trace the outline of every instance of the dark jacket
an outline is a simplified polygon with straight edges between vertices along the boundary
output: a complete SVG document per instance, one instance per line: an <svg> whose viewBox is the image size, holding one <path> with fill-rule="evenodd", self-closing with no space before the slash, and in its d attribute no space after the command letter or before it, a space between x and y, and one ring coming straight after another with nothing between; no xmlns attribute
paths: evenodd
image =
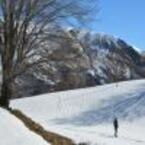
<svg viewBox="0 0 145 145"><path fill-rule="evenodd" d="M113 122L114 128L117 129L119 127L117 118L115 118Z"/></svg>

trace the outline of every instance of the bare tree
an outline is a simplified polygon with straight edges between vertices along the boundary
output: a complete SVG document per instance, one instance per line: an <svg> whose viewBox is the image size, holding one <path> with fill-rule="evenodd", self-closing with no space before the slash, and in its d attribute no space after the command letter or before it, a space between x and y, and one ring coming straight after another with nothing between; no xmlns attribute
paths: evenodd
<svg viewBox="0 0 145 145"><path fill-rule="evenodd" d="M2 84L0 101L0 105L4 107L9 107L9 100L13 93L13 83L16 77L21 74L25 71L32 66L45 61L48 58L42 57L38 57L39 52L38 49L42 48L46 41L49 39L47 31L49 26L53 23L59 23L74 22L76 23L78 19L81 23L87 20L90 20L92 12L96 7L98 3L96 0L64 0L66 1L58 0L0 0L0 12L1 10L0 17L0 49L2 69ZM29 64L28 62L29 59Z"/></svg>

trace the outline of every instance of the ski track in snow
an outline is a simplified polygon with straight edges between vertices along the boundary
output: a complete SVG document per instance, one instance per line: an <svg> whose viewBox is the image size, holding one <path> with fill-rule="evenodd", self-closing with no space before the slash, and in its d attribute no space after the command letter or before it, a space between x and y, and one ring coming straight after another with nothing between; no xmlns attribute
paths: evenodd
<svg viewBox="0 0 145 145"><path fill-rule="evenodd" d="M67 136L71 138L77 142L86 142L92 145L145 145L145 80L138 80L134 81L128 81L119 83L89 88L53 93L42 95L36 97L20 99L15 100L10 103L13 108L17 108L21 110L36 121L43 125L47 129L54 132ZM116 115L119 119L119 137L114 139L113 135L113 131L112 120Z"/></svg>

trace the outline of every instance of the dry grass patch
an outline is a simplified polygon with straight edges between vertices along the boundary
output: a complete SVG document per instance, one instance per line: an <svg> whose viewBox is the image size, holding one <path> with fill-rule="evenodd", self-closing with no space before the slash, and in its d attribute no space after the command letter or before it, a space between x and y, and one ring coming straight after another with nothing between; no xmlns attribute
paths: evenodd
<svg viewBox="0 0 145 145"><path fill-rule="evenodd" d="M10 110L10 112L18 118L24 123L26 127L30 129L32 131L44 138L44 140L45 140L50 143L52 144L50 145L76 145L72 140L66 137L59 135L58 134L47 131L39 124L35 122L30 118L28 117L20 111L18 110Z"/></svg>

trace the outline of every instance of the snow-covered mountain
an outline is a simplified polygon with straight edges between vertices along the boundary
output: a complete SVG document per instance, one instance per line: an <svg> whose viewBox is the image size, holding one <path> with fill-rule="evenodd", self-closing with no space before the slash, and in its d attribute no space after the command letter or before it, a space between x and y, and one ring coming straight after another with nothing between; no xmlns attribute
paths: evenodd
<svg viewBox="0 0 145 145"><path fill-rule="evenodd" d="M145 124L144 126L145 118L145 80L138 80L134 81L129 81L94 87L90 88L59 92L57 93L51 93L34 97L28 98L16 99L11 102L11 107L14 108L19 109L34 120L40 124L46 129L52 132L55 132L68 137L72 139L76 142L85 142L89 145L145 145L145 136L144 138L145 130ZM118 117L119 123L119 134L118 138L114 138L113 121L114 117Z"/></svg>
<svg viewBox="0 0 145 145"><path fill-rule="evenodd" d="M64 90L84 87L93 86L101 84L132 79L139 79L145 77L145 60L138 51L124 41L118 38L102 33L97 33L84 30L72 29L73 28L68 29L56 28L51 31L47 42L43 47L45 50L45 55L48 55L48 62L38 65L22 76L16 80L17 88L16 90L21 90L16 92L18 96L27 96L39 94L52 91ZM39 50L43 51L42 48Z"/></svg>
<svg viewBox="0 0 145 145"><path fill-rule="evenodd" d="M118 67L124 67L124 72L128 73L123 77L129 78L134 77L135 73L140 76L144 75L140 72L136 70L138 69L134 66L138 66L139 67L143 65L144 63L142 60L141 62L142 56L139 51L137 51L134 47L130 45L126 42L119 38L103 33L98 33L87 31L78 31L73 29L69 32L75 37L82 43L84 48L86 48L86 52L87 52L90 57L91 55L91 57L94 62L94 66L97 70L99 67L96 63L97 62L101 63L107 67L112 69L112 71L115 71L115 67L117 71ZM129 75L127 67L130 69L134 70L134 72L132 71L130 71L130 75ZM118 76L118 74L114 72L114 75ZM100 70L103 70L101 67L100 68ZM122 69L123 68L120 68L120 72ZM126 65L126 69L125 67Z"/></svg>

